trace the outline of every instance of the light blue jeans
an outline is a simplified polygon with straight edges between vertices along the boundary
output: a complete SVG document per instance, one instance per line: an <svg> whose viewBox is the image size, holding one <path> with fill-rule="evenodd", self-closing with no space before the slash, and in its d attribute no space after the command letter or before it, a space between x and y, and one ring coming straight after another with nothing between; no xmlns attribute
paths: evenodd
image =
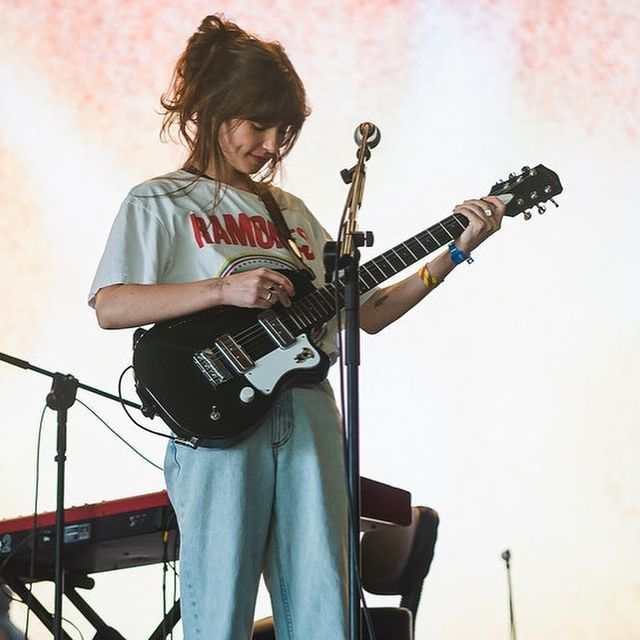
<svg viewBox="0 0 640 640"><path fill-rule="evenodd" d="M347 506L342 433L339 416L329 383L289 389L281 393L269 415L250 437L229 449L193 449L170 442L164 466L168 491L178 519L181 536L180 559L181 607L185 640L248 640L251 636L255 605L261 571L270 592L278 640L341 640L347 638Z"/></svg>

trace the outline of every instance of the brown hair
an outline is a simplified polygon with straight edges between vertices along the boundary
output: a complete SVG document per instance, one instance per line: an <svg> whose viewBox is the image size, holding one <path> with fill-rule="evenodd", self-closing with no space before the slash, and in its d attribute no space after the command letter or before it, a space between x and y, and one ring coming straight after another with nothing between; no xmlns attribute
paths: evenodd
<svg viewBox="0 0 640 640"><path fill-rule="evenodd" d="M262 171L262 180L270 182L279 169L282 158L291 150L310 111L307 105L304 87L291 62L279 43L262 41L219 15L209 15L203 20L198 29L191 37L175 68L169 91L160 98L164 113L161 135L167 134L174 125L178 125L179 135L189 148L189 155L183 167L196 166L203 175L212 161L217 174L223 166L223 157L219 142L220 125L234 118L281 125L286 129L281 146Z"/></svg>

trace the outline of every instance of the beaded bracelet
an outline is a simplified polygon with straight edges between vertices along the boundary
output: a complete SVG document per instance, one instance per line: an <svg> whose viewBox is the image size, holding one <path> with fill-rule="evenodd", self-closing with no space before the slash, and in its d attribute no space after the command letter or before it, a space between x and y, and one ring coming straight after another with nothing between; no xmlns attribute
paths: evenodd
<svg viewBox="0 0 640 640"><path fill-rule="evenodd" d="M427 264L420 269L418 273L421 280L426 287L430 289L435 287L441 282L429 272Z"/></svg>

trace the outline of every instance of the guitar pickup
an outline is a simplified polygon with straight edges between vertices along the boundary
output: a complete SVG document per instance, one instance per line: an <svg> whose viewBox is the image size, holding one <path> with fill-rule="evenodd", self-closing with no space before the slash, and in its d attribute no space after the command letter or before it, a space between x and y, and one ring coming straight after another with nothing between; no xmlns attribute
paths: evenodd
<svg viewBox="0 0 640 640"><path fill-rule="evenodd" d="M196 353L193 357L194 362L210 383L215 387L224 382L232 378L231 374L216 355L211 349L206 349Z"/></svg>
<svg viewBox="0 0 640 640"><path fill-rule="evenodd" d="M229 334L225 334L218 339L215 343L218 348L222 353L234 369L239 373L244 373L253 367L255 363L235 340Z"/></svg>
<svg viewBox="0 0 640 640"><path fill-rule="evenodd" d="M265 330L280 348L286 348L296 342L296 339L273 310L269 310L259 315L258 320L259 322Z"/></svg>

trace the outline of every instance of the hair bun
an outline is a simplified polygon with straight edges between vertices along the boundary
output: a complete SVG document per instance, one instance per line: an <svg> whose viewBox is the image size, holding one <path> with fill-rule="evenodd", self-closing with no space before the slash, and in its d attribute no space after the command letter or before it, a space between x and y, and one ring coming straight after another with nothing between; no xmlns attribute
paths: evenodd
<svg viewBox="0 0 640 640"><path fill-rule="evenodd" d="M200 36L202 40L206 40L207 44L221 44L233 39L246 37L246 32L240 28L237 24L227 20L222 14L213 14L205 17L202 21L195 35Z"/></svg>

